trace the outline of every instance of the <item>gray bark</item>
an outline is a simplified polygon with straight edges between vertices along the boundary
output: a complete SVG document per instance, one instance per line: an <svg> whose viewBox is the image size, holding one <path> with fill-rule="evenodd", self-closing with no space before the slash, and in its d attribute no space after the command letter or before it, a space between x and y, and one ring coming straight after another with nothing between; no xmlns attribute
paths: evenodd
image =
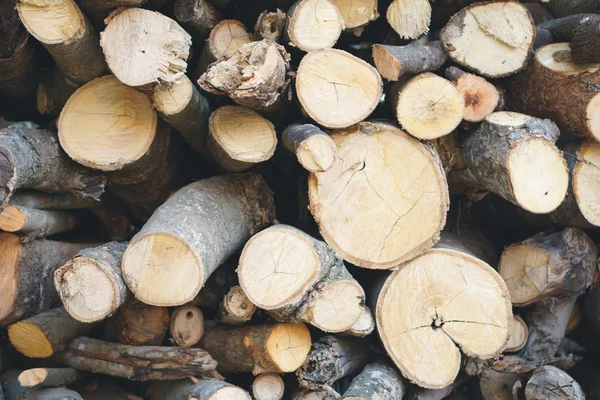
<svg viewBox="0 0 600 400"><path fill-rule="evenodd" d="M365 367L362 372L353 379L348 389L342 397L342 399L371 400L398 400L403 398L407 390L407 383L398 371L385 362L378 361L370 364Z"/></svg>
<svg viewBox="0 0 600 400"><path fill-rule="evenodd" d="M544 366L535 370L526 385L525 390L525 400L545 400L549 399L556 400L584 400L585 396L583 391L579 384L569 375L565 372L553 366Z"/></svg>
<svg viewBox="0 0 600 400"><path fill-rule="evenodd" d="M396 80L405 75L415 75L424 72L434 71L440 68L447 60L447 56L440 41L434 41L423 44L418 41L414 41L404 46L374 45L373 53L377 65L377 58L374 54L378 51L384 51L398 61L400 66L397 76L384 76L390 80Z"/></svg>
<svg viewBox="0 0 600 400"><path fill-rule="evenodd" d="M576 14L570 16L549 21L539 25L539 28L549 31L553 38L557 42L570 42L571 54L574 62L578 64L592 63L596 63L600 62L600 33L598 32L600 28L600 15L594 14Z"/></svg>
<svg viewBox="0 0 600 400"><path fill-rule="evenodd" d="M152 400L193 400L195 399L210 400L223 388L237 388L240 393L245 393L248 400L250 400L250 396L240 388L220 380L200 380L197 384L189 380L179 380L177 381L157 383L152 386L149 399Z"/></svg>
<svg viewBox="0 0 600 400"><path fill-rule="evenodd" d="M89 208L96 207L98 203L90 199L81 198L70 193L48 193L31 190L19 190L12 195L10 199L10 204L27 208L42 210L63 210Z"/></svg>
<svg viewBox="0 0 600 400"><path fill-rule="evenodd" d="M63 211L57 211L30 209L18 206L14 206L25 216L25 224L17 231L25 235L26 240L30 240L34 238L49 236L55 234L72 230L79 224L79 220L75 214Z"/></svg>
<svg viewBox="0 0 600 400"><path fill-rule="evenodd" d="M19 397L19 400L84 400L78 393L72 390L65 388L47 388L49 389L44 389L27 391Z"/></svg>
<svg viewBox="0 0 600 400"><path fill-rule="evenodd" d="M192 36L199 40L207 39L213 27L221 21L221 15L208 0L175 0L174 11L176 19L185 27L191 31Z"/></svg>

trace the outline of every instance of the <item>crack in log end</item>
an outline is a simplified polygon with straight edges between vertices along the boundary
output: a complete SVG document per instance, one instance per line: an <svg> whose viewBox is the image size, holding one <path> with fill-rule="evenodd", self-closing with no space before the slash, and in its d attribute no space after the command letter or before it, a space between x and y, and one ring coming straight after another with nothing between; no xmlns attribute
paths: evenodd
<svg viewBox="0 0 600 400"><path fill-rule="evenodd" d="M0 148L0 210L4 209L8 203L9 199L13 192L16 172L12 156L9 151L5 148Z"/></svg>

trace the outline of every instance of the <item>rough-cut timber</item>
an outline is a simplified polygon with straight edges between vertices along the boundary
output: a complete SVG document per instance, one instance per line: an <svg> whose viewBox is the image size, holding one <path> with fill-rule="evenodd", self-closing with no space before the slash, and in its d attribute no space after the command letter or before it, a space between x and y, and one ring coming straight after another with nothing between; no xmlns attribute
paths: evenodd
<svg viewBox="0 0 600 400"><path fill-rule="evenodd" d="M82 322L89 323L102 320L113 314L125 301L127 290L125 283L121 275L121 259L128 243L111 242L100 246L82 250L54 273L54 284L66 310L73 318Z"/></svg>
<svg viewBox="0 0 600 400"><path fill-rule="evenodd" d="M219 307L219 311L218 320L223 323L233 325L240 325L245 323L251 319L257 309L240 286L233 286L224 297Z"/></svg>
<svg viewBox="0 0 600 400"><path fill-rule="evenodd" d="M55 270L83 248L89 247L89 244L60 242L43 240L34 240L23 244L17 235L6 233L0 233L0 251L2 268L0 272L0 291L2 295L0 301L0 326L4 327L15 322L49 309L53 306L59 304L58 296L54 288L52 279Z"/></svg>
<svg viewBox="0 0 600 400"><path fill-rule="evenodd" d="M214 111L210 116L208 124L208 143L211 155L219 165L229 171L236 172L247 170L255 164L268 160L273 156L277 143L276 131L272 123L256 112L240 106L223 106Z"/></svg>
<svg viewBox="0 0 600 400"><path fill-rule="evenodd" d="M356 321L350 328L340 334L347 336L364 337L370 335L374 331L375 327L375 321L372 313L369 307L363 305L362 311L359 317Z"/></svg>
<svg viewBox="0 0 600 400"><path fill-rule="evenodd" d="M185 305L174 310L171 315L169 329L171 337L176 344L181 347L191 347L199 342L204 332L204 317L201 310L195 306Z"/></svg>
<svg viewBox="0 0 600 400"><path fill-rule="evenodd" d="M510 112L495 112L486 117L479 127L461 144L460 148L467 165L467 170L451 173L450 180L450 187L473 187L491 191L526 210L536 214L544 214L555 210L562 202L566 195L569 181L568 169L560 151L556 148L555 143L560 133L557 127L552 121L535 118L522 114Z"/></svg>
<svg viewBox="0 0 600 400"><path fill-rule="evenodd" d="M378 0L330 0L337 8L343 20L345 30L352 32L355 36L360 36L367 25L372 21L378 18L379 14L377 9L378 4Z"/></svg>
<svg viewBox="0 0 600 400"><path fill-rule="evenodd" d="M402 76L437 70L446 62L447 56L440 41L435 41L424 44L418 41L414 41L404 46L393 46L381 44L374 44L372 50L373 58L378 71L385 78L391 81L396 81Z"/></svg>
<svg viewBox="0 0 600 400"><path fill-rule="evenodd" d="M245 27L240 21L227 19L220 22L213 28L203 48L200 60L195 72L196 81L207 69L209 65L217 61L228 59L243 45L254 40L252 35L246 31Z"/></svg>
<svg viewBox="0 0 600 400"><path fill-rule="evenodd" d="M178 80L186 71L191 41L190 35L173 20L157 12L138 8L117 9L107 18L108 24L100 37L100 41L108 66L113 74L122 82L128 86L145 88L160 83L170 84Z"/></svg>
<svg viewBox="0 0 600 400"><path fill-rule="evenodd" d="M79 393L69 389L65 388L48 388L46 389L33 390L23 393L19 398L19 400L84 400Z"/></svg>
<svg viewBox="0 0 600 400"><path fill-rule="evenodd" d="M78 381L81 377L80 372L72 368L35 368L26 370L21 373L18 378L20 384L24 387L57 387L69 385Z"/></svg>
<svg viewBox="0 0 600 400"><path fill-rule="evenodd" d="M64 349L67 344L72 340L77 337L84 334L91 329L93 325L80 322L71 318L64 308L61 307L45 311L39 314L8 326L8 333L11 344L21 353L30 358L46 358Z"/></svg>
<svg viewBox="0 0 600 400"><path fill-rule="evenodd" d="M125 281L137 298L149 304L166 306L181 305L193 299L199 292L207 278L229 257L236 251L255 233L273 220L275 215L272 193L263 178L254 174L220 176L198 181L188 185L178 191L159 207L137 235L132 240L123 257L122 271Z"/></svg>
<svg viewBox="0 0 600 400"><path fill-rule="evenodd" d="M71 161L61 149L55 134L49 131L12 126L8 128L0 130L0 210L5 207L14 191L21 188L36 189L51 192L70 192L84 198L98 200L103 192L106 179L98 173L82 167Z"/></svg>
<svg viewBox="0 0 600 400"><path fill-rule="evenodd" d="M330 246L347 261L364 268L390 269L426 251L438 240L440 230L444 227L449 201L449 196L444 172L438 156L430 145L418 141L392 125L384 122L362 122L345 130L334 131L331 136L338 148L338 156L332 168L326 172L310 175L309 180L310 209L320 228L321 235ZM412 234L406 235L407 229Z"/></svg>
<svg viewBox="0 0 600 400"><path fill-rule="evenodd" d="M515 352L521 350L525 345L527 341L529 335L527 326L524 320L518 315L514 315L511 327L510 335L509 340L506 347L506 352Z"/></svg>
<svg viewBox="0 0 600 400"><path fill-rule="evenodd" d="M299 384L306 389L319 389L326 386L330 386L336 381L344 377L358 373L367 363L369 353L367 345L363 339L357 338L337 337L329 334L313 344L311 350L303 364L296 372Z"/></svg>
<svg viewBox="0 0 600 400"><path fill-rule="evenodd" d="M292 124L285 129L282 134L282 143L285 148L296 155L298 161L304 168L310 172L324 172L328 170L333 166L337 153L337 148L330 136L316 126L311 124Z"/></svg>
<svg viewBox="0 0 600 400"><path fill-rule="evenodd" d="M495 111L501 99L500 93L496 87L481 77L470 73L465 72L456 67L450 67L445 71L446 78L450 80L462 95L464 102L464 109L463 120L470 122L479 122Z"/></svg>
<svg viewBox="0 0 600 400"><path fill-rule="evenodd" d="M397 34L403 39L416 39L420 36L428 31L431 18L432 9L428 0L393 0L387 9L386 16L387 21Z"/></svg>
<svg viewBox="0 0 600 400"><path fill-rule="evenodd" d="M257 40L264 40L263 39L275 42L278 42L283 32L286 20L286 15L282 10L278 9L274 12L270 12L267 10L263 11L259 16L254 27L254 39Z"/></svg>
<svg viewBox="0 0 600 400"><path fill-rule="evenodd" d="M289 79L288 74L290 57L283 46L264 40L259 42L253 42L243 45L229 58L212 64L204 74L199 78L198 83L201 88L207 92L219 95L227 95L239 105L258 111L269 112L280 110L288 100Z"/></svg>
<svg viewBox="0 0 600 400"><path fill-rule="evenodd" d="M205 0L176 0L174 3L174 13L176 18L184 27L188 29L197 40L203 40L208 37L211 31L221 20L221 15L209 1Z"/></svg>
<svg viewBox="0 0 600 400"><path fill-rule="evenodd" d="M43 237L71 230L78 225L78 220L75 214L63 211L37 210L8 204L4 210L0 212L0 229L7 232L17 232L23 235L28 239L39 237Z"/></svg>
<svg viewBox="0 0 600 400"><path fill-rule="evenodd" d="M463 118L465 105L462 95L451 82L435 74L427 72L418 75L401 84L396 85L392 90L393 106L400 125L410 134L420 139L435 139L450 133L459 125Z"/></svg>
<svg viewBox="0 0 600 400"><path fill-rule="evenodd" d="M544 29L550 32L555 42L570 42L571 54L573 61L577 64L596 63L600 63L600 34L597 33L600 28L600 15L594 14L577 14L566 17L552 20L539 25L538 28Z"/></svg>
<svg viewBox="0 0 600 400"><path fill-rule="evenodd" d="M208 351L218 363L218 371L222 373L251 372L255 375L268 372L279 373L293 372L301 366L310 350L311 342L310 333L304 324L264 324L256 326L228 327L207 328L199 345Z"/></svg>
<svg viewBox="0 0 600 400"><path fill-rule="evenodd" d="M487 3L476 3L465 8L453 16L441 32L440 38L448 55L456 62L486 77L497 78L513 74L525 67L533 45L536 31L535 26L527 8L518 2L489 2Z"/></svg>
<svg viewBox="0 0 600 400"><path fill-rule="evenodd" d="M19 0L16 5L21 20L31 35L41 42L51 55L59 69L70 78L81 84L88 82L106 72L106 64L98 40L97 34L87 19L73 0L63 0L51 2L40 0Z"/></svg>
<svg viewBox="0 0 600 400"><path fill-rule="evenodd" d="M192 376L197 376L206 373L210 374L214 371L217 364L205 350L194 348L165 347L155 346L134 346L111 343L85 337L80 337L71 342L65 351L61 354L61 358L64 363L76 369L109 375L138 381L153 380L167 380L180 379Z"/></svg>
<svg viewBox="0 0 600 400"><path fill-rule="evenodd" d="M41 78L37 89L36 98L36 106L39 113L43 115L58 116L69 98L81 85L67 76L67 75L57 68L54 69Z"/></svg>
<svg viewBox="0 0 600 400"><path fill-rule="evenodd" d="M508 290L501 276L485 262L474 256L479 250L473 246L481 243L470 243L457 235L443 234L440 242L431 250L407 263L387 277L379 294L372 298L377 301L376 320L379 333L385 348L404 376L423 388L440 389L452 383L458 374L461 362L461 349L467 356L482 359L494 358L504 350L508 341L512 318L512 311Z"/></svg>
<svg viewBox="0 0 600 400"><path fill-rule="evenodd" d="M108 321L106 327L107 335L110 339L118 342L124 344L137 346L141 345L146 346L161 345L166 334L169 324L169 317L168 308L152 306L140 302L132 301L131 303L123 305Z"/></svg>
<svg viewBox="0 0 600 400"><path fill-rule="evenodd" d="M512 82L510 91L511 105L514 109L541 118L549 118L557 124L560 129L585 137L590 137L599 142L600 138L600 64L588 64L578 65L573 62L570 49L568 43L555 43L539 48L527 68Z"/></svg>
<svg viewBox="0 0 600 400"><path fill-rule="evenodd" d="M596 0L542 0L550 10L556 17L564 17L575 14L588 13L600 14L600 1Z"/></svg>
<svg viewBox="0 0 600 400"><path fill-rule="evenodd" d="M155 383L149 388L149 400L193 400L197 399L208 400L250 400L251 398L248 392L236 386L220 380L202 380L195 382L189 379L176 381Z"/></svg>
<svg viewBox="0 0 600 400"><path fill-rule="evenodd" d="M296 91L300 102L305 112L320 125L330 128L344 128L362 121L371 114L377 105L382 94L382 80L376 69L362 60L344 51L335 49L326 49L311 52L302 58L296 76Z"/></svg>
<svg viewBox="0 0 600 400"><path fill-rule="evenodd" d="M284 30L284 37L287 43L291 46L307 52L327 48L333 47L337 41L344 27L344 22L336 6L328 0L299 0L288 9L286 24Z"/></svg>
<svg viewBox="0 0 600 400"><path fill-rule="evenodd" d="M346 269L341 258L325 243L312 237L297 229L287 225L276 225L266 229L252 237L245 246L239 261L238 274L241 287L252 302L276 320L282 322L306 322L326 332L342 332L350 328L358 319L363 311L362 306L365 300L364 290Z"/></svg>
<svg viewBox="0 0 600 400"><path fill-rule="evenodd" d="M397 371L385 362L377 361L366 366L361 373L354 378L349 387L342 397L345 400L388 400L401 399L406 395L407 387L407 383Z"/></svg>
<svg viewBox="0 0 600 400"><path fill-rule="evenodd" d="M280 375L271 373L264 373L266 374L261 374L256 377L252 385L252 393L255 399L256 400L281 400L283 397L285 389L285 385L283 380Z"/></svg>
<svg viewBox="0 0 600 400"><path fill-rule="evenodd" d="M525 386L525 400L545 400L549 399L564 400L584 400L586 397L580 385L569 375L565 372L553 366L544 366L535 370Z"/></svg>

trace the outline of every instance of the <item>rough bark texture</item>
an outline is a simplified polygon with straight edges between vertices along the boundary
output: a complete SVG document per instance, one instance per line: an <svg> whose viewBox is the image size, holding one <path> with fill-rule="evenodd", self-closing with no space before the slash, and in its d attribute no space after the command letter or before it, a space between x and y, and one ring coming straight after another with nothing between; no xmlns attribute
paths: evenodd
<svg viewBox="0 0 600 400"><path fill-rule="evenodd" d="M549 21L539 25L539 28L548 30L556 42L570 42L571 52L573 60L576 64L595 63L600 63L600 15L594 14L578 14Z"/></svg>
<svg viewBox="0 0 600 400"><path fill-rule="evenodd" d="M407 389L407 384L403 377L393 368L385 362L377 361L366 366L361 373L354 378L342 398L348 400L392 400L401 399L405 396Z"/></svg>
<svg viewBox="0 0 600 400"><path fill-rule="evenodd" d="M575 14L588 13L600 14L600 0L548 0L546 3L551 12L557 17L563 17Z"/></svg>
<svg viewBox="0 0 600 400"><path fill-rule="evenodd" d="M161 345L166 334L169 324L169 316L167 308L147 305L143 303L134 301L133 303L124 305L108 320L106 330L109 338L123 344L139 346L156 346Z"/></svg>
<svg viewBox="0 0 600 400"><path fill-rule="evenodd" d="M326 133L316 126L311 124L292 124L285 129L282 134L282 144L286 149L295 154L300 164L310 172L323 172L329 170L333 165L337 151L337 148L335 144Z"/></svg>
<svg viewBox="0 0 600 400"><path fill-rule="evenodd" d="M215 25L221 21L221 15L208 0L175 0L174 11L176 19L185 27L191 31L192 35L198 40L206 39Z"/></svg>
<svg viewBox="0 0 600 400"><path fill-rule="evenodd" d="M286 19L286 15L282 10L278 9L274 12L264 11L260 14L254 27L254 39L257 40L264 40L263 39L275 42L279 41L284 29Z"/></svg>
<svg viewBox="0 0 600 400"><path fill-rule="evenodd" d="M41 115L58 116L71 95L76 91L80 84L68 77L59 69L55 68L40 80L37 90L37 110Z"/></svg>
<svg viewBox="0 0 600 400"><path fill-rule="evenodd" d="M25 387L57 387L69 385L78 381L81 377L80 372L73 368L33 368L35 369L24 370L19 376L19 383Z"/></svg>
<svg viewBox="0 0 600 400"><path fill-rule="evenodd" d="M434 41L423 44L418 41L414 41L409 44L404 46L391 46L380 44L373 45L373 57L378 70L384 78L392 81L396 81L401 77L405 75L415 75L423 72L434 71L438 69L446 62L447 56L440 41Z"/></svg>
<svg viewBox="0 0 600 400"><path fill-rule="evenodd" d="M195 383L190 380L181 380L177 381L156 383L151 386L149 392L149 400L192 400L196 399L209 400L214 399L222 391L220 399L229 398L233 400L250 400L249 394L242 389L223 381L217 380L201 380Z"/></svg>
<svg viewBox="0 0 600 400"><path fill-rule="evenodd" d="M78 393L72 390L65 388L49 388L45 389L33 390L26 392L19 397L19 400L85 400Z"/></svg>
<svg viewBox="0 0 600 400"><path fill-rule="evenodd" d="M544 366L535 370L525 386L525 400L544 400L548 399L565 400L584 400L585 396L583 391L578 383L569 375L565 372L553 366Z"/></svg>
<svg viewBox="0 0 600 400"><path fill-rule="evenodd" d="M189 349L173 347L145 346L131 346L106 342L85 337L81 337L74 340L61 355L63 362L76 369L141 381L150 380L167 380L180 379L191 376L196 376L215 371L216 363L207 352L201 349Z"/></svg>

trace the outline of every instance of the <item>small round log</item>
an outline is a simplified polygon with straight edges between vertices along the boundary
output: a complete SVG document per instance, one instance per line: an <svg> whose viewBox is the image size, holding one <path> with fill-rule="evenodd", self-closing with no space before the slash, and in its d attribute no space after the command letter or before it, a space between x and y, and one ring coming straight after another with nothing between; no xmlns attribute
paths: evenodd
<svg viewBox="0 0 600 400"><path fill-rule="evenodd" d="M344 27L344 22L336 6L328 0L299 0L288 9L286 24L284 30L284 35L286 40L290 46L299 48L300 50L308 52L321 49L333 47L337 41Z"/></svg>
<svg viewBox="0 0 600 400"><path fill-rule="evenodd" d="M240 325L245 323L251 319L257 308L250 300L240 286L233 286L224 297L219 307L219 311L218 320L223 323L233 325Z"/></svg>
<svg viewBox="0 0 600 400"><path fill-rule="evenodd" d="M204 332L204 317L202 311L197 307L189 305L185 305L175 309L171 315L169 328L170 334L176 344L181 347L191 347L199 342Z"/></svg>
<svg viewBox="0 0 600 400"><path fill-rule="evenodd" d="M264 373L266 374L261 374L256 377L252 385L252 393L255 399L256 400L281 400L283 397L285 389L285 385L283 380L280 375L271 373Z"/></svg>

